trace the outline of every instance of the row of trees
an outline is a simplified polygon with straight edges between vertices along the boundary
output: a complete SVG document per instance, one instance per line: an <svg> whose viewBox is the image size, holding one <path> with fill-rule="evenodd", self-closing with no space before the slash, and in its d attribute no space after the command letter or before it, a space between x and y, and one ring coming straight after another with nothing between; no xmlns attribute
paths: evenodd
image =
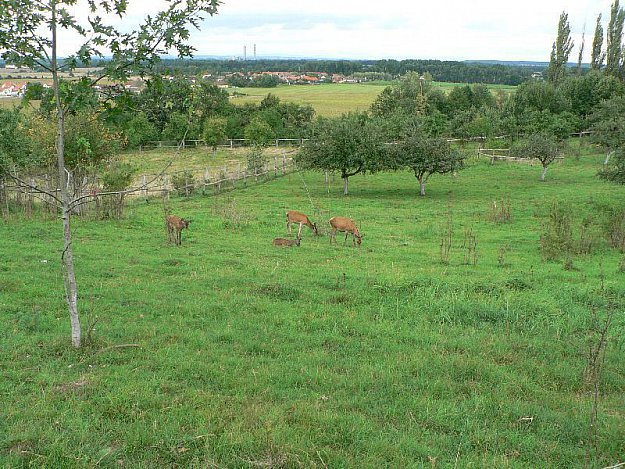
<svg viewBox="0 0 625 469"><path fill-rule="evenodd" d="M604 168L600 173L603 178L617 182L625 183L625 124L622 117L625 111L625 101L623 97L623 82L625 78L625 46L623 39L625 20L625 11L620 5L619 0L615 0L610 7L610 18L604 33L601 14L597 18L591 49L590 66L591 72L582 78L582 64L585 46L585 37L583 36L579 51L575 78L567 78L567 64L574 45L567 13L563 12L559 19L556 39L553 43L547 77L555 92L565 98L564 105L570 104L570 110L580 121L578 128L588 127L593 131L593 137L596 142L608 149L614 156L612 164Z"/></svg>
<svg viewBox="0 0 625 469"><path fill-rule="evenodd" d="M98 92L90 87L88 78L72 82L62 82L61 86L75 99L71 113L87 112L98 115L103 123L123 138L128 146L132 148L154 140L202 139L209 135L211 140L215 137L215 119L219 119L219 126L222 141L228 138L245 138L262 133L263 139L286 138L300 138L304 128L314 119L313 107L281 102L277 96L269 95L258 105L250 103L240 106L232 104L227 91L204 81L194 83L180 76L170 80L155 75L148 80L144 89L139 93L132 93L118 86L105 87ZM37 113L48 119L55 114L54 94L37 83L29 85L24 101L41 100Z"/></svg>
<svg viewBox="0 0 625 469"><path fill-rule="evenodd" d="M339 173L344 181L344 194L347 195L349 190L349 178L355 175L385 171L410 170L419 182L419 195L425 196L426 184L432 175L455 173L464 167L465 155L443 137L432 135L424 125L422 119L405 117L390 124L387 119L361 113L347 115L333 119L321 119L316 122L313 135L300 152L297 161L301 168ZM562 142L552 135L544 132L538 132L512 143L512 155L538 160L544 166L541 178L544 182L549 165L559 156L562 149Z"/></svg>

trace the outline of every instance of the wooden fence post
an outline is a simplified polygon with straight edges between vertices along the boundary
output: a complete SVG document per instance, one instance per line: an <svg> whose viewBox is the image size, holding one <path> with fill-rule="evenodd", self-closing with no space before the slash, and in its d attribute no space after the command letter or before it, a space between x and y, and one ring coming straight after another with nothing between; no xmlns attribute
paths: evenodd
<svg viewBox="0 0 625 469"><path fill-rule="evenodd" d="M28 216L31 216L33 211L34 205L35 180L31 176L30 181L29 195L28 202Z"/></svg>

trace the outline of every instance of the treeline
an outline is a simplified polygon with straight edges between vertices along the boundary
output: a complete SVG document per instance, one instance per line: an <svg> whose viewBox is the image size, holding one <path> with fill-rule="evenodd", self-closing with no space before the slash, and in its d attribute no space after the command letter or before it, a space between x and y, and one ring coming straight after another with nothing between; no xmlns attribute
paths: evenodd
<svg viewBox="0 0 625 469"><path fill-rule="evenodd" d="M431 74L435 81L461 83L475 83L517 85L527 80L535 72L544 70L545 66L535 65L512 65L466 62L431 60L308 60L283 59L233 60L201 59L184 60L172 59L164 59L156 68L157 73L166 74L181 74L193 76L209 73L214 75L239 72L246 73L268 71L323 72L349 76L364 72L373 72L396 77L412 72Z"/></svg>

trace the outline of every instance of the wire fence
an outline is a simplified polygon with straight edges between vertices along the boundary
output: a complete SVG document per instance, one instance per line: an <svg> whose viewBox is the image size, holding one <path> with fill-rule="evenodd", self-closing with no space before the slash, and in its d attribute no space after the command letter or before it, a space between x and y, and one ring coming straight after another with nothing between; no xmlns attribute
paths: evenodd
<svg viewBox="0 0 625 469"><path fill-rule="evenodd" d="M73 212L77 215L99 218L113 218L121 216L126 201L130 198L142 197L147 198L159 196L167 198L171 196L190 196L197 193L209 195L262 182L286 175L296 170L294 158L285 152L280 156L262 159L254 164L244 161L231 161L223 165L206 167L202 170L192 169L154 174L144 174L137 177L132 189L110 193L99 175L87 174L82 175L70 174L68 185L71 197L75 202ZM31 216L36 212L57 216L59 209L60 190L57 175L44 174L34 175L15 175L11 178L0 178L0 213L4 219L13 214Z"/></svg>
<svg viewBox="0 0 625 469"><path fill-rule="evenodd" d="M177 141L171 140L151 141L147 142L139 147L140 151L147 151L161 148L166 149L173 148L177 149L180 148L184 149L189 148L213 148L205 140L199 139ZM308 139L302 138L280 138L271 140L271 145L277 148L282 147L301 147ZM254 142L248 139L228 139L214 148L235 148L252 146Z"/></svg>

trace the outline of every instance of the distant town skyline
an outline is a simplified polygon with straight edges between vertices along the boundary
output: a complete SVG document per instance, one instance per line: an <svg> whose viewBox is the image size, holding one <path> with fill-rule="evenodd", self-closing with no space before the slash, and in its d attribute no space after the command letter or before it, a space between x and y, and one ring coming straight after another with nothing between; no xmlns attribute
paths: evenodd
<svg viewBox="0 0 625 469"><path fill-rule="evenodd" d="M206 18L201 24L201 31L192 31L190 41L199 56L242 57L246 46L248 58L252 58L254 43L258 57L349 59L428 59L453 60L547 61L556 36L559 17L562 11L568 12L575 47L569 60L576 61L584 27L586 39L584 62L588 62L598 13L603 15L602 23L606 29L612 0L527 0L523 2L503 2L496 0L455 0L421 3L399 0L382 2L347 0L339 1L319 0L312 2L277 0L262 2L247 0L225 1L215 16ZM163 0L130 0L128 14L122 24L131 29L145 15L164 5ZM60 54L69 55L79 42L66 35L60 49Z"/></svg>

